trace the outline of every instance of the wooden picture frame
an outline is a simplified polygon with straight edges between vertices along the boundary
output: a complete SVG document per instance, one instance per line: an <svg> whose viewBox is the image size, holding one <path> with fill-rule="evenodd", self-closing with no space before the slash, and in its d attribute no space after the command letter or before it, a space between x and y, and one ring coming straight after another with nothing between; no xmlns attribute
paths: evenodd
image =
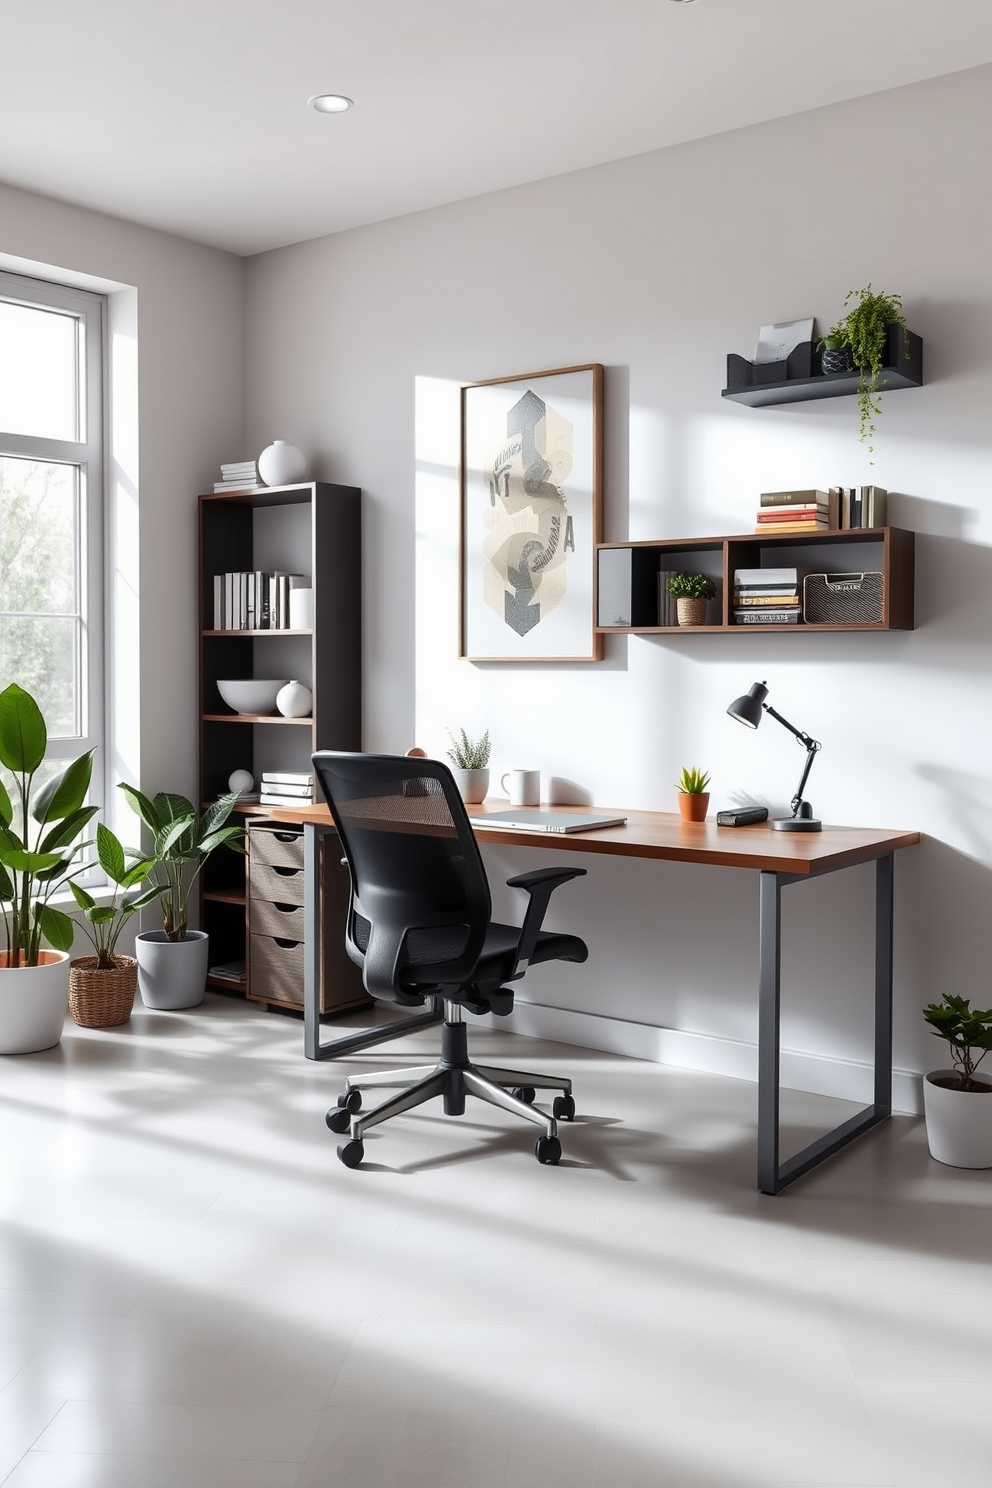
<svg viewBox="0 0 992 1488"><path fill-rule="evenodd" d="M595 630L595 563L602 522L602 472L603 366L595 363L463 385L461 395L459 595L460 599L459 656L474 661L594 661L602 658L602 638Z"/></svg>

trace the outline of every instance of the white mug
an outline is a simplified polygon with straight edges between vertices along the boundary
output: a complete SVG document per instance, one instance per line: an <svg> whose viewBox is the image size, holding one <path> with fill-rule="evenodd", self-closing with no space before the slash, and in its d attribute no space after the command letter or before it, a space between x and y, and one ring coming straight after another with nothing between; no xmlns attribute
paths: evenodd
<svg viewBox="0 0 992 1488"><path fill-rule="evenodd" d="M512 807L538 806L540 802L540 772L536 769L514 769L501 776L501 787L507 794Z"/></svg>

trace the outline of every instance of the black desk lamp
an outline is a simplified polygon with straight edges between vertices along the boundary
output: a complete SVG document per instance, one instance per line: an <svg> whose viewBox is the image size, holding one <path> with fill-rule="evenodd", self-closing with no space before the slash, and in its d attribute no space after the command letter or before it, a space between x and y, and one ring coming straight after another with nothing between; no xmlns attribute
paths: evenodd
<svg viewBox="0 0 992 1488"><path fill-rule="evenodd" d="M811 805L801 797L815 756L821 747L820 743L796 728L764 701L768 692L767 686L762 682L753 685L747 694L736 699L727 710L729 715L749 728L756 729L764 711L781 723L807 749L807 756L797 790L791 802L793 816L771 820L772 828L785 831L818 832L822 830L822 822L813 817Z"/></svg>

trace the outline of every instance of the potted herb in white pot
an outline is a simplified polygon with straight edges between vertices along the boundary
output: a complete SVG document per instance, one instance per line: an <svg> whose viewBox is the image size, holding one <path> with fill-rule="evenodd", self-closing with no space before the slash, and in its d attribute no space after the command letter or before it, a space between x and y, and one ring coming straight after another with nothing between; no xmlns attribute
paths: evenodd
<svg viewBox="0 0 992 1488"><path fill-rule="evenodd" d="M162 792L151 799L131 785L120 784L132 806L152 834L155 880L160 888L164 930L140 933L136 938L139 992L146 1006L169 1011L196 1006L203 1001L208 964L209 943L206 932L188 929L188 911L191 892L211 852L223 845L243 852L244 834L242 826L226 824L239 795L233 792L223 795L200 816L192 802L180 795Z"/></svg>
<svg viewBox="0 0 992 1488"><path fill-rule="evenodd" d="M936 1035L948 1043L953 1067L931 1071L924 1078L924 1105L928 1142L931 1155L940 1162L963 1168L992 1168L992 1078L977 1073L978 1066L992 1046L992 1010L971 1009L969 999L946 993L940 1002L924 1007L924 1017Z"/></svg>
<svg viewBox="0 0 992 1488"><path fill-rule="evenodd" d="M462 727L457 738L448 731L452 746L447 752L453 768L452 772L463 800L468 804L479 804L484 801L489 787L489 764L491 749L490 738L488 730L477 740L470 739L466 732Z"/></svg>
<svg viewBox="0 0 992 1488"><path fill-rule="evenodd" d="M75 860L86 845L76 840L98 809L83 804L91 782L93 750L84 753L35 791L35 778L46 757L48 738L44 718L35 700L15 683L0 693L0 762L13 776L13 797L0 779L0 908L6 947L0 951L0 1053L29 1053L54 1046L60 1041L67 1007L70 950L75 928L71 918L49 902L68 880Z"/></svg>

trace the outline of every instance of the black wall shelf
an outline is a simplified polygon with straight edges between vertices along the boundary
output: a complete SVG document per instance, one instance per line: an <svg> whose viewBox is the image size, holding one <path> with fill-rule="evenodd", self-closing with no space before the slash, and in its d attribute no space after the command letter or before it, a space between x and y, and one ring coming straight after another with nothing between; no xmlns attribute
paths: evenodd
<svg viewBox="0 0 992 1488"><path fill-rule="evenodd" d="M815 343L803 342L794 350L786 361L771 363L754 363L736 354L727 356L727 386L722 392L722 398L752 407L758 407L850 395L857 392L860 376L858 371L824 374L818 370L819 359ZM889 329L884 365L880 375L879 390L885 392L923 385L923 345L920 337L894 323Z"/></svg>

